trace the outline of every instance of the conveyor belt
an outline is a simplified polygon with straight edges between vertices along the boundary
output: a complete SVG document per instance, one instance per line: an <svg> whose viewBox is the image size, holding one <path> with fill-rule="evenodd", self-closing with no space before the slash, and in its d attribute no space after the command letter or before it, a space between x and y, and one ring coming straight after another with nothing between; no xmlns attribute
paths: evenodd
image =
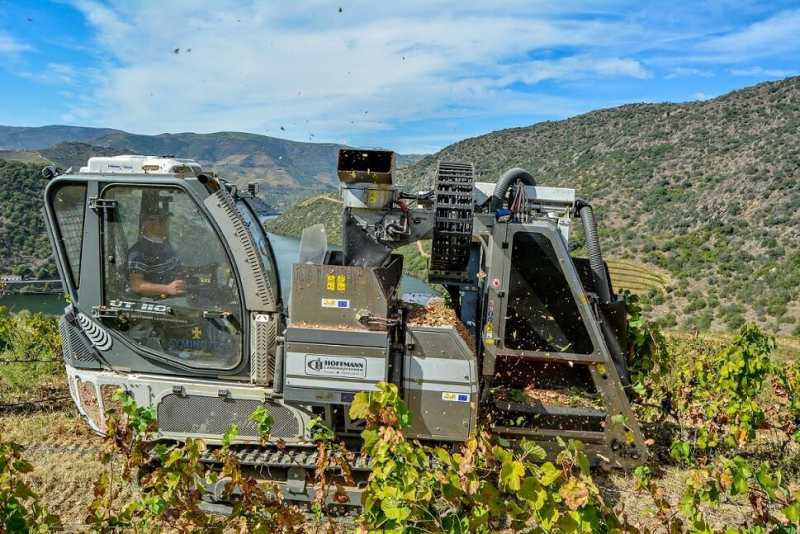
<svg viewBox="0 0 800 534"><path fill-rule="evenodd" d="M469 262L474 212L473 186L475 179L474 168L472 164L439 162L434 186L435 196L434 204L435 218L429 274L429 282L468 281L467 267Z"/></svg>

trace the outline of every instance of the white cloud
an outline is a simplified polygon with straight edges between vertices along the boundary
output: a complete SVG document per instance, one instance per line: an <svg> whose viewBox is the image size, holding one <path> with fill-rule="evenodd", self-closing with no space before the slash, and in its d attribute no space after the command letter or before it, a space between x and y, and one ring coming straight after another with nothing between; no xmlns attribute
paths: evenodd
<svg viewBox="0 0 800 534"><path fill-rule="evenodd" d="M20 52L29 51L33 49L30 45L20 42L12 36L1 30L0 31L0 54L13 56Z"/></svg>
<svg viewBox="0 0 800 534"><path fill-rule="evenodd" d="M751 24L742 30L730 32L722 36L710 39L699 45L698 50L712 55L706 60L725 62L740 62L745 60L779 53L792 52L800 50L800 9L782 11L764 20Z"/></svg>
<svg viewBox="0 0 800 534"><path fill-rule="evenodd" d="M611 2L535 2L510 0L501 5L478 0L405 1L400 5L359 0L335 4L322 0L299 2L197 2L189 0L68 0L85 16L94 40L80 42L93 48L91 65L51 71L74 95L63 105L65 121L116 127L140 133L241 130L305 141L332 142L397 139L393 148L414 151L479 132L546 119L558 119L605 105L647 100L662 101L665 94L645 80L734 76L776 77L778 70L729 69L757 64L785 66L776 60L797 57L800 10L789 10L754 24L742 24L764 9L740 5L734 17L729 10L676 4L634 5L626 0ZM704 90L718 91L715 84L706 84ZM712 97L698 92L695 99Z"/></svg>
<svg viewBox="0 0 800 534"><path fill-rule="evenodd" d="M70 65L59 63L48 63L44 69L34 72L26 71L20 72L20 76L27 78L34 79L45 83L58 84L70 84L74 83L79 75L79 71Z"/></svg>
<svg viewBox="0 0 800 534"><path fill-rule="evenodd" d="M508 76L504 79L510 82L519 81L530 84L535 84L548 79L564 79L571 80L583 78L590 78L616 76L624 76L642 79L653 77L638 61L629 59L613 58L569 57L555 61L536 61L514 68L522 71L521 73Z"/></svg>
<svg viewBox="0 0 800 534"><path fill-rule="evenodd" d="M795 71L778 69L766 69L757 66L755 67L736 69L732 69L728 72L735 76L752 77L760 77L781 78L791 76L795 74Z"/></svg>
<svg viewBox="0 0 800 534"><path fill-rule="evenodd" d="M251 4L121 2L102 4L89 0L75 1L97 33L98 46L112 57L99 71L98 86L89 100L77 104L72 115L94 117L94 124L110 124L136 132L244 130L304 140L313 132L317 141L339 141L360 132L379 132L407 122L425 120L474 119L491 116L540 116L559 118L578 111L581 104L562 97L534 95L513 86L518 83L532 85L545 80L572 80L586 78L646 78L652 74L637 60L623 57L618 48L621 41L635 41L636 30L624 22L602 22L548 15L545 8L524 3L506 6L507 15L499 14L495 6L432 5L422 2L403 9L366 2L344 5L342 14L336 5L325 2L294 4L258 2ZM563 49L565 57L555 59L546 57L551 49Z"/></svg>
<svg viewBox="0 0 800 534"><path fill-rule="evenodd" d="M713 73L707 71L694 68L678 67L673 69L672 69L670 73L666 75L665 79L673 79L691 77L700 77L705 78L712 77Z"/></svg>
<svg viewBox="0 0 800 534"><path fill-rule="evenodd" d="M716 97L715 96L715 95L703 93L701 92L697 92L692 95L692 99L695 100L699 101L708 100Z"/></svg>

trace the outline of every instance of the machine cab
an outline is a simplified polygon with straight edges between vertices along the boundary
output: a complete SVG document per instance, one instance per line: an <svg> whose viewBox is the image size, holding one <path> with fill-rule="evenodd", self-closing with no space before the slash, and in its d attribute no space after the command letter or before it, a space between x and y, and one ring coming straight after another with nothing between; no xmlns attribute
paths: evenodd
<svg viewBox="0 0 800 534"><path fill-rule="evenodd" d="M51 181L47 188L45 213L64 284L72 300L62 329L74 343L66 355L72 366L175 375L224 375L234 379L268 382L269 376L253 377L251 358L268 358L274 347L250 347L251 319L272 323L276 331L283 311L274 257L261 224L247 199L250 195L203 173L196 161L165 157L121 156L110 158L93 158L78 172L69 172ZM70 330L77 327L87 338Z"/></svg>

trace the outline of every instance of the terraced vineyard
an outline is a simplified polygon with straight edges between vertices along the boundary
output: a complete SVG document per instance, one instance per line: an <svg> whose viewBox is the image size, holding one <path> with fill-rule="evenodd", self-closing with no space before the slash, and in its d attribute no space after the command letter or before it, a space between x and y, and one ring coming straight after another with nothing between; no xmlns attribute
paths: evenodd
<svg viewBox="0 0 800 534"><path fill-rule="evenodd" d="M626 289L636 294L647 293L651 291L663 292L671 281L669 275L664 273L659 273L654 267L630 261L607 259L606 261L610 274L613 288L618 291Z"/></svg>

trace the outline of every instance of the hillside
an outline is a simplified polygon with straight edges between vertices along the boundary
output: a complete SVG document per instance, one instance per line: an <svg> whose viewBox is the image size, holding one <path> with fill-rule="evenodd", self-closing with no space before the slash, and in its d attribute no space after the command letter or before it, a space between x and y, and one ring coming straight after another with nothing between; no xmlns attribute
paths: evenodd
<svg viewBox="0 0 800 534"><path fill-rule="evenodd" d="M78 142L63 142L38 151L40 155L65 170L71 167L79 168L86 165L89 158L97 156L110 156L122 154L124 151Z"/></svg>
<svg viewBox="0 0 800 534"><path fill-rule="evenodd" d="M0 150L24 150L39 149L67 141L87 142L119 131L108 128L96 128L56 125L49 126L30 127L0 126Z"/></svg>
<svg viewBox="0 0 800 534"><path fill-rule="evenodd" d="M481 181L494 181L508 168L519 166L531 171L543 185L572 187L595 205L607 258L639 264L650 278L670 277L663 291L655 285L643 295L655 314L667 324L722 329L736 328L747 320L754 320L775 332L800 334L798 292L800 285L800 92L800 76L741 90L712 100L678 104L636 104L592 112L566 120L495 132L453 144L409 167L398 169L397 181L413 191L431 186L437 160L474 162ZM312 203L293 209L271 224L273 231L297 234L291 222L302 220Z"/></svg>
<svg viewBox="0 0 800 534"><path fill-rule="evenodd" d="M41 213L43 190L46 183L41 177L40 166L13 161L0 160L0 274L11 273L30 276L34 275L38 278L58 278L52 258L51 248Z"/></svg>

